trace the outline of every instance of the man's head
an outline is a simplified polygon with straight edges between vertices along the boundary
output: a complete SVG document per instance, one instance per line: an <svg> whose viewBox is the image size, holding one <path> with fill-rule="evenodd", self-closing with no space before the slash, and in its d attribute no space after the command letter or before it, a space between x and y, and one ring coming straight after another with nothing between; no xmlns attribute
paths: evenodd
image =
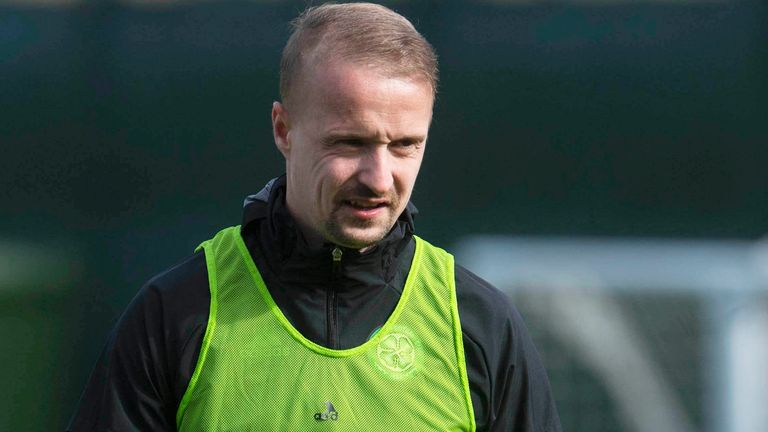
<svg viewBox="0 0 768 432"><path fill-rule="evenodd" d="M294 31L285 48L281 65L281 94L283 103L273 103L272 120L276 145L286 159L287 181L287 204L290 211L308 235L319 235L336 244L361 249L375 244L387 234L408 202L423 158L437 82L437 63L433 49L405 18L382 6L357 3L353 4L327 5L308 9L294 23Z"/></svg>

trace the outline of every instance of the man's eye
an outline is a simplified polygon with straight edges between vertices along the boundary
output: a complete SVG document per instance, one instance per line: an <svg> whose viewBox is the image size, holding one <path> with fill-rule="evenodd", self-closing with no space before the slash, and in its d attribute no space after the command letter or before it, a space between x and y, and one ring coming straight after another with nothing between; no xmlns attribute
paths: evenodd
<svg viewBox="0 0 768 432"><path fill-rule="evenodd" d="M357 147L361 146L364 143L360 140L356 139L341 139L334 142L338 145Z"/></svg>
<svg viewBox="0 0 768 432"><path fill-rule="evenodd" d="M400 140L393 143L393 144L398 147L405 147L403 148L412 147L418 145L418 141L414 140Z"/></svg>

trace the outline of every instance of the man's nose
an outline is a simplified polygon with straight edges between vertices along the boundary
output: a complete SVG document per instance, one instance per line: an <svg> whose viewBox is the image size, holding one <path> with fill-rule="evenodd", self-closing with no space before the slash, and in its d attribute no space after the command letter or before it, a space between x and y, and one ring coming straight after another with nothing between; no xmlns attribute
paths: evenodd
<svg viewBox="0 0 768 432"><path fill-rule="evenodd" d="M371 191L380 196L386 195L392 188L394 179L393 178L394 161L392 160L392 156L389 152L387 146L377 146L368 151L361 162L359 175L359 179L361 183L368 187Z"/></svg>

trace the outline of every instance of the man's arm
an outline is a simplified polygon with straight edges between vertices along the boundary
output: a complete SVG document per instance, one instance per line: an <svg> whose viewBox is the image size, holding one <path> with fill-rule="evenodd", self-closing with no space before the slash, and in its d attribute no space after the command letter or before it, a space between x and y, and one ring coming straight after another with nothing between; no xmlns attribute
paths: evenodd
<svg viewBox="0 0 768 432"><path fill-rule="evenodd" d="M207 278L204 255L200 252L173 268L157 276L144 285L122 315L112 332L94 368L67 430L72 432L109 431L176 431L175 416L178 403L185 390L194 368L199 351L199 343L205 331L209 302Z"/></svg>
<svg viewBox="0 0 768 432"><path fill-rule="evenodd" d="M461 321L471 396L476 416L478 431L560 432L561 428L546 372L520 315L506 295L466 269L457 265L455 270L459 313Z"/></svg>

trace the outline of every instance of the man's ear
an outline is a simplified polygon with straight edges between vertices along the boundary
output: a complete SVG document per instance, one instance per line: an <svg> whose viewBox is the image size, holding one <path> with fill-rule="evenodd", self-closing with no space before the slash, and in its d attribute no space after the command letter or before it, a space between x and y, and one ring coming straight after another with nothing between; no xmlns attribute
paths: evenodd
<svg viewBox="0 0 768 432"><path fill-rule="evenodd" d="M279 151L280 151L286 159L290 152L290 143L288 136L290 128L290 124L288 118L288 114L284 106L280 102L274 101L271 114L273 133L275 144Z"/></svg>

